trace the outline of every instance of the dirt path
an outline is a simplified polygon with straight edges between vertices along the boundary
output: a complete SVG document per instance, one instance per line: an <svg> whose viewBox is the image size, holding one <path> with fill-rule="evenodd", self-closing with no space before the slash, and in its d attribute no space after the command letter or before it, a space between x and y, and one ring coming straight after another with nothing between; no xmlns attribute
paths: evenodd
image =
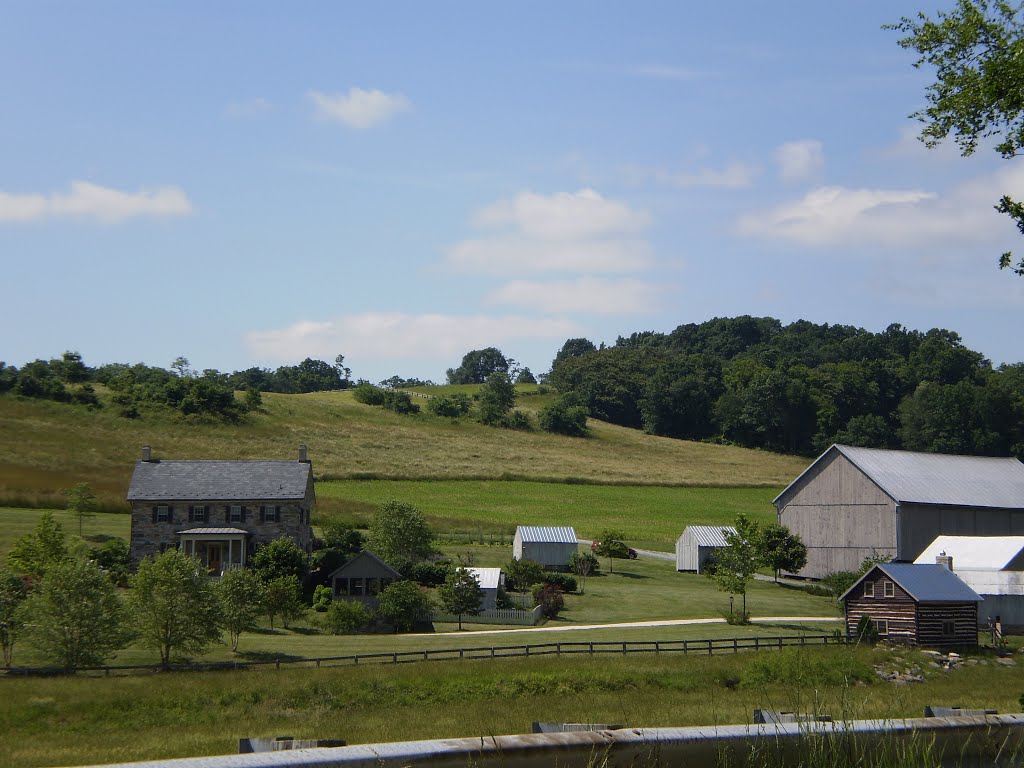
<svg viewBox="0 0 1024 768"><path fill-rule="evenodd" d="M548 632L563 632L600 629L633 628L712 624L726 623L724 618L701 618L693 619L659 620L591 625L573 625L536 627L517 629L476 630L436 633L432 636L468 636L515 633ZM841 621L840 617L806 617L774 616L751 619L752 623L801 622L832 622Z"/></svg>

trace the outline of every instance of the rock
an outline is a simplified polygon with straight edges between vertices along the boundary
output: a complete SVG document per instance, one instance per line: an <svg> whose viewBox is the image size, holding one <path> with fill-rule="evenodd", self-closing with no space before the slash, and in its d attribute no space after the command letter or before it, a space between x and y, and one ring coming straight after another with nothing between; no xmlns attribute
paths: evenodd
<svg viewBox="0 0 1024 768"><path fill-rule="evenodd" d="M927 666L934 668L942 668L942 665L935 661L929 661Z"/></svg>
<svg viewBox="0 0 1024 768"><path fill-rule="evenodd" d="M933 650L922 650L921 653L926 656L937 657L942 656L941 652Z"/></svg>
<svg viewBox="0 0 1024 768"><path fill-rule="evenodd" d="M996 663L1003 666L1012 667L1017 665L1016 659L1011 658L996 658Z"/></svg>

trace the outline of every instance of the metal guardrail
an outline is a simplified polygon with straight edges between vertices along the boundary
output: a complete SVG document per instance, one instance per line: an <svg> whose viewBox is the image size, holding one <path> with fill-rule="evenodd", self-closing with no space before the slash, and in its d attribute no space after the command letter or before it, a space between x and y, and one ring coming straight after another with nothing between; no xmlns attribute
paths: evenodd
<svg viewBox="0 0 1024 768"><path fill-rule="evenodd" d="M846 645L846 638L832 634L790 636L634 641L577 641L445 649L432 649L332 656L313 658L246 661L202 662L170 665L167 669L159 665L112 665L79 669L80 674L105 676L150 673L164 671L219 671L258 668L313 668L477 659L544 656L553 655L649 654L674 653L708 655L779 649L796 646ZM0 671L10 676L50 676L64 674L64 669L50 667L1 667Z"/></svg>

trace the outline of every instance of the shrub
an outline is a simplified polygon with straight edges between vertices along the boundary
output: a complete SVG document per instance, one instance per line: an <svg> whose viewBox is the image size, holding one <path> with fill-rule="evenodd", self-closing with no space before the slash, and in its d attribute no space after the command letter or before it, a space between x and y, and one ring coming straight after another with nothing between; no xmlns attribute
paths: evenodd
<svg viewBox="0 0 1024 768"><path fill-rule="evenodd" d="M514 592L527 592L533 584L544 582L545 574L543 567L540 563L527 559L513 559L505 568L506 577L505 582L507 589Z"/></svg>
<svg viewBox="0 0 1024 768"><path fill-rule="evenodd" d="M385 391L368 383L362 383L353 389L353 398L358 402L369 405L376 406L380 406L384 405L385 399Z"/></svg>
<svg viewBox="0 0 1024 768"><path fill-rule="evenodd" d="M452 569L452 565L451 561L446 560L444 561L425 561L417 563L411 569L411 578L419 584L428 587L435 587L444 583L448 575Z"/></svg>
<svg viewBox="0 0 1024 768"><path fill-rule="evenodd" d="M583 437L588 434L587 422L588 414L586 408L578 405L572 405L561 397L540 411L538 418L540 429L544 431L571 436Z"/></svg>
<svg viewBox="0 0 1024 768"><path fill-rule="evenodd" d="M456 418L469 413L471 406L471 400L466 394L460 393L445 395L432 398L427 403L427 407L433 414L443 417Z"/></svg>
<svg viewBox="0 0 1024 768"><path fill-rule="evenodd" d="M821 579L820 585L829 590L832 596L837 599L853 585L859 579L860 574L850 571L837 571L828 574Z"/></svg>
<svg viewBox="0 0 1024 768"><path fill-rule="evenodd" d="M523 431L531 431L533 428L532 422L528 414L517 409L509 412L501 419L500 424L504 428Z"/></svg>
<svg viewBox="0 0 1024 768"><path fill-rule="evenodd" d="M327 611L332 602L332 595L330 586L321 584L316 587L313 595L312 606L315 611L319 612L323 612Z"/></svg>
<svg viewBox="0 0 1024 768"><path fill-rule="evenodd" d="M577 580L573 575L553 572L545 572L543 580L546 584L557 586L564 592L577 592Z"/></svg>
<svg viewBox="0 0 1024 768"><path fill-rule="evenodd" d="M564 600L561 589L557 586L553 584L535 584L531 590L536 604L541 607L542 613L546 618L553 618L557 616L564 607Z"/></svg>
<svg viewBox="0 0 1024 768"><path fill-rule="evenodd" d="M355 633L366 626L372 619L372 612L360 602L339 601L332 601L320 620L320 624L324 630L334 635L351 634Z"/></svg>
<svg viewBox="0 0 1024 768"><path fill-rule="evenodd" d="M876 626L869 616L862 615L859 620L857 625L856 634L858 641L862 641L871 644L878 644L880 637Z"/></svg>
<svg viewBox="0 0 1024 768"><path fill-rule="evenodd" d="M420 412L420 406L412 402L411 396L407 392L399 391L384 391L384 401L382 404L385 409L391 410L399 414L414 414Z"/></svg>

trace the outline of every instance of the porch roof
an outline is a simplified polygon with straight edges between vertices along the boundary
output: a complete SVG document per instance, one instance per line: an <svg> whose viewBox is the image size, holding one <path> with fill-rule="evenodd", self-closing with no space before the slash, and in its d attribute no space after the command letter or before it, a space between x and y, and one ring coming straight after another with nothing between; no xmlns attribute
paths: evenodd
<svg viewBox="0 0 1024 768"><path fill-rule="evenodd" d="M248 531L236 528L224 528L203 527L177 531L175 535L181 535L185 534L189 535L212 536L239 535L248 535Z"/></svg>

